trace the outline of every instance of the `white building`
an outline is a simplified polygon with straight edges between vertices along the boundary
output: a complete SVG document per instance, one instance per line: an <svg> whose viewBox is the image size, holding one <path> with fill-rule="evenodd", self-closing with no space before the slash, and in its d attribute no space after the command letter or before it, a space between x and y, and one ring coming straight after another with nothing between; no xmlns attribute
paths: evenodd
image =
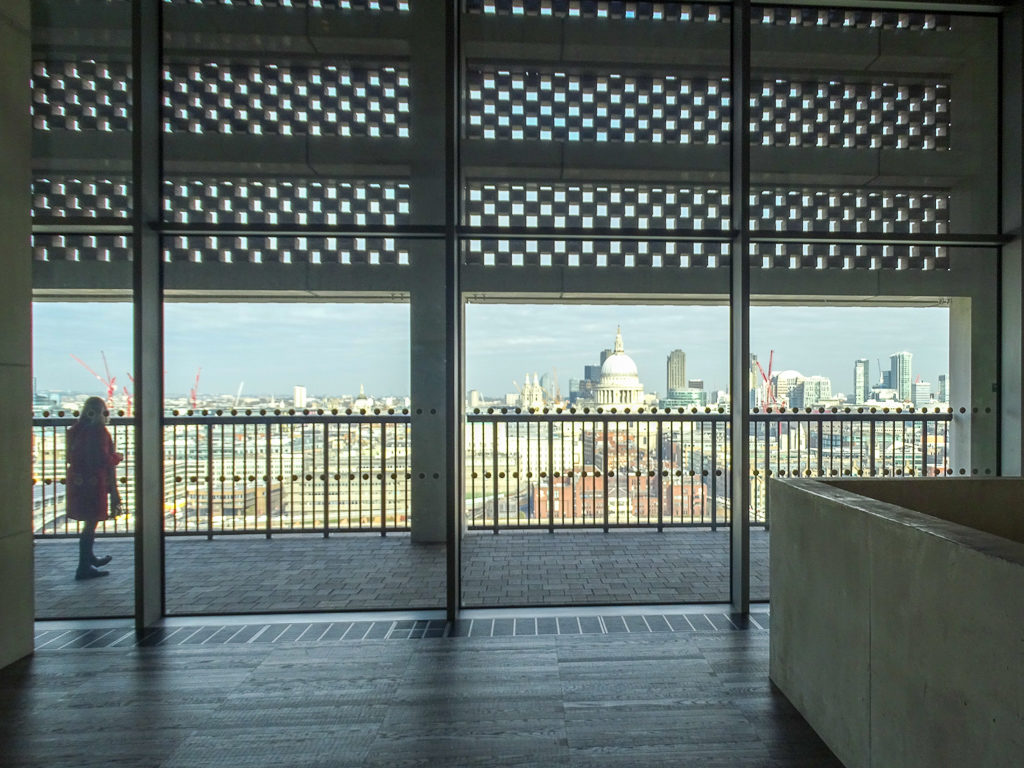
<svg viewBox="0 0 1024 768"><path fill-rule="evenodd" d="M634 409L644 407L647 403L643 386L639 380L637 367L633 360L625 353L620 328L617 328L613 353L606 358L601 367L601 377L595 393L595 402L599 407L622 409Z"/></svg>

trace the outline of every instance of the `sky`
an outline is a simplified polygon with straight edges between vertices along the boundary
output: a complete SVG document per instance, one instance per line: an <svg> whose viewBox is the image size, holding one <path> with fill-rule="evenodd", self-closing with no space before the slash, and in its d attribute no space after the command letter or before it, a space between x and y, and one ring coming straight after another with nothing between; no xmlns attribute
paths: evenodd
<svg viewBox="0 0 1024 768"><path fill-rule="evenodd" d="M305 386L310 396L356 394L361 384L373 396L409 394L409 313L407 304L276 303L168 304L165 308L166 390L170 396L186 394L201 367L199 394L233 394L244 381L244 393L290 395L294 385ZM704 378L706 390L727 388L728 312L724 306L686 306L469 304L466 311L466 387L496 397L514 391L513 380L522 386L525 374L556 373L563 396L568 394L570 378L582 378L584 365L599 363L601 349L613 347L616 327L621 325L625 350L636 362L644 389L665 394L665 361L671 349L685 350L688 378ZM872 382L878 379L878 359L887 370L889 355L906 349L914 354L912 371L937 389L937 376L948 371L948 310L939 308L837 307L751 307L751 348L766 369L770 350L774 350L774 370L794 369L804 374L831 377L834 392L850 392L855 358L869 358ZM34 304L34 372L41 390L100 391L102 385L72 357L73 353L102 375L104 352L119 392L131 368L131 305L120 303L38 303Z"/></svg>

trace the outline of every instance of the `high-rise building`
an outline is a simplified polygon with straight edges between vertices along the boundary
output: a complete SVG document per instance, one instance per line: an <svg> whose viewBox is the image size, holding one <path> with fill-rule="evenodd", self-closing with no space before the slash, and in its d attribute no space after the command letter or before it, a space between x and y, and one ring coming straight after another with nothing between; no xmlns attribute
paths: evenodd
<svg viewBox="0 0 1024 768"><path fill-rule="evenodd" d="M785 370L772 375L772 386L776 397L780 405L784 404L789 405L790 395L792 389L806 378L800 372L793 370Z"/></svg>
<svg viewBox="0 0 1024 768"><path fill-rule="evenodd" d="M929 406L931 399L931 386L930 382L925 382L914 382L912 385L912 400L915 408L921 408Z"/></svg>
<svg viewBox="0 0 1024 768"><path fill-rule="evenodd" d="M586 365L584 369L585 374L584 376L585 380L595 384L600 382L601 372L601 364L596 365ZM607 359L604 355L601 359Z"/></svg>
<svg viewBox="0 0 1024 768"><path fill-rule="evenodd" d="M607 348L602 350L600 358L601 364L602 366L607 359L613 354L613 350Z"/></svg>
<svg viewBox="0 0 1024 768"><path fill-rule="evenodd" d="M888 389L893 387L892 380L891 370L880 370L879 374L880 378L878 384L880 388Z"/></svg>
<svg viewBox="0 0 1024 768"><path fill-rule="evenodd" d="M938 378L938 400L942 403L949 403L948 380L947 375L941 374Z"/></svg>
<svg viewBox="0 0 1024 768"><path fill-rule="evenodd" d="M686 388L687 384L685 372L686 366L686 359L685 352L679 348L671 351L667 358L666 371L666 391L669 392Z"/></svg>
<svg viewBox="0 0 1024 768"><path fill-rule="evenodd" d="M687 379L687 388L691 389L704 390L705 388L705 383L703 379Z"/></svg>
<svg viewBox="0 0 1024 768"><path fill-rule="evenodd" d="M297 409L302 409L306 408L307 398L306 386L295 385L293 389L293 407Z"/></svg>
<svg viewBox="0 0 1024 768"><path fill-rule="evenodd" d="M890 387L897 390L897 399L904 401L912 400L912 353L903 350L890 356Z"/></svg>
<svg viewBox="0 0 1024 768"><path fill-rule="evenodd" d="M853 400L855 404L865 403L870 398L870 390L871 386L869 361L866 359L858 359L855 363L854 377Z"/></svg>
<svg viewBox="0 0 1024 768"><path fill-rule="evenodd" d="M813 407L832 399L831 384L830 378L822 376L812 376L802 379L791 388L788 393L790 406L796 408Z"/></svg>

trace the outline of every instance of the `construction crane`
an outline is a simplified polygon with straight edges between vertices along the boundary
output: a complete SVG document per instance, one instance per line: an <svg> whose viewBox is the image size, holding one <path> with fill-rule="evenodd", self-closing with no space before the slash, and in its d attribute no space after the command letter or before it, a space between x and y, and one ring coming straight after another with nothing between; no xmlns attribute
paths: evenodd
<svg viewBox="0 0 1024 768"><path fill-rule="evenodd" d="M766 373L758 360L754 361L762 378L765 389L765 399L769 405L781 405L776 397L771 381L772 370L773 362L774 350L770 350L768 369Z"/></svg>
<svg viewBox="0 0 1024 768"><path fill-rule="evenodd" d="M125 414L128 418L132 418L133 404L133 392L125 385L122 387L126 403ZM134 386L134 377L129 373L125 374Z"/></svg>
<svg viewBox="0 0 1024 768"><path fill-rule="evenodd" d="M110 376L109 370L104 353L101 350L101 357L103 358L106 377L101 376L97 373L80 358L71 353L71 357L81 365L101 383L104 387L106 395L105 399L108 407L112 407L113 397L116 391L116 379Z"/></svg>
<svg viewBox="0 0 1024 768"><path fill-rule="evenodd" d="M193 411L198 410L198 388L201 371L201 366L197 371L193 385L190 390L189 394L191 407Z"/></svg>

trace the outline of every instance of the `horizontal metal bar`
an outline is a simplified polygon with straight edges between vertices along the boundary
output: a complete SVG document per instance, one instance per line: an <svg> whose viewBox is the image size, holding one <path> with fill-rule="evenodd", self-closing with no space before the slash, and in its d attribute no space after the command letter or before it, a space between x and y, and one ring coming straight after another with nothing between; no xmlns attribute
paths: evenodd
<svg viewBox="0 0 1024 768"><path fill-rule="evenodd" d="M133 231L131 223L126 219L113 217L77 218L70 220L59 217L43 216L34 216L32 224L32 234L65 234L69 235L78 234L90 235L99 234L131 235Z"/></svg>
<svg viewBox="0 0 1024 768"><path fill-rule="evenodd" d="M731 415L727 412L671 412L618 413L609 412L597 413L566 412L556 413L512 413L466 414L467 423L489 423L493 422L518 423L606 423L630 421L647 422L663 422L728 423ZM880 421L895 422L913 421L918 422L943 422L952 420L952 412L941 412L927 413L907 410L903 412L824 412L750 413L750 419L754 422L820 422Z"/></svg>
<svg viewBox="0 0 1024 768"><path fill-rule="evenodd" d="M265 528L251 528L247 529L213 529L212 538L223 536L235 536L261 534L265 533ZM379 536L382 528L378 525L371 527L361 527L341 528L333 527L328 529L328 533L361 534L374 534ZM273 536L295 534L322 534L323 528L272 528ZM166 537L207 536L206 531L164 530L162 534ZM396 527L388 526L386 532L407 532L411 531L411 526L400 526ZM36 534L35 538L54 538L54 536ZM113 534L116 535L132 535L128 534Z"/></svg>
<svg viewBox="0 0 1024 768"><path fill-rule="evenodd" d="M911 234L861 233L821 233L786 231L751 230L749 236L750 242L765 243L783 243L808 244L821 243L841 245L845 244L864 245L908 245L966 247L997 247L1011 241L1008 235L968 233L962 234Z"/></svg>
<svg viewBox="0 0 1024 768"><path fill-rule="evenodd" d="M382 423L407 424L411 422L411 414L394 414L303 414L259 415L214 415L168 416L163 417L162 422L165 426L188 425L217 425L310 424L378 424ZM49 427L70 426L79 420L74 417L43 417L33 419L33 427ZM129 418L117 417L109 419L108 426L133 426L136 420Z"/></svg>
<svg viewBox="0 0 1024 768"><path fill-rule="evenodd" d="M839 4L839 8L854 10L901 11L915 13L951 13L959 15L992 15L1002 13L1011 2L992 2L984 3L967 0L960 2L934 2L930 0L844 0ZM822 8L822 0L787 0L786 6ZM777 9L778 3L767 0L752 3L752 8L768 7Z"/></svg>
<svg viewBox="0 0 1024 768"><path fill-rule="evenodd" d="M668 412L620 413L616 412L588 413L564 411L560 413L495 413L466 414L467 423L489 423L493 422L518 423L604 423L630 421L651 422L680 422L727 423L730 418L729 412ZM226 416L211 415L163 417L164 426L211 424L215 425L290 424L411 424L411 414L361 414ZM947 422L953 419L952 411L926 413L908 410L901 412L837 412L825 411L773 413L751 412L750 419L754 422L848 422L852 421L923 422ZM73 417L44 417L33 419L33 428L70 426L79 420ZM134 418L110 418L109 426L133 426Z"/></svg>

